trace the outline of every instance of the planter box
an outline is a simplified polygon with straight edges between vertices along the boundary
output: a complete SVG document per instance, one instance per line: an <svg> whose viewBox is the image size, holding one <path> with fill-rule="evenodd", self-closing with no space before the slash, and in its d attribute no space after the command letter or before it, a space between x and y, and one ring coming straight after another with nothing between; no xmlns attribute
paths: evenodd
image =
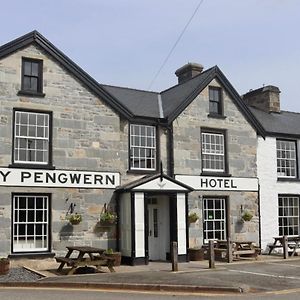
<svg viewBox="0 0 300 300"><path fill-rule="evenodd" d="M10 262L9 259L2 259L4 260L0 260L0 275L4 275L8 273L9 271L10 266Z"/></svg>
<svg viewBox="0 0 300 300"><path fill-rule="evenodd" d="M204 260L204 249L202 248L190 248L188 249L189 257L190 261L199 261Z"/></svg>
<svg viewBox="0 0 300 300"><path fill-rule="evenodd" d="M121 264L121 252L115 252L110 254L104 253L105 256L110 257L115 259L113 266L120 266Z"/></svg>

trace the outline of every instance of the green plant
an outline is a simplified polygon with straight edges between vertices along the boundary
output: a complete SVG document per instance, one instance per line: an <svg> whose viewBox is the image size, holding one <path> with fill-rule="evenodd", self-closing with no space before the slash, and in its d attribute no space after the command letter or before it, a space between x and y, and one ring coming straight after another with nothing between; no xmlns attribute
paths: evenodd
<svg viewBox="0 0 300 300"><path fill-rule="evenodd" d="M253 219L253 214L247 210L246 209L242 215L242 219L245 221L251 221L252 217Z"/></svg>
<svg viewBox="0 0 300 300"><path fill-rule="evenodd" d="M66 218L72 225L76 225L80 223L82 220L82 215L77 213L73 213L75 214L71 214L66 217Z"/></svg>
<svg viewBox="0 0 300 300"><path fill-rule="evenodd" d="M105 250L105 254L113 254L114 252L112 248L107 248L109 249Z"/></svg>
<svg viewBox="0 0 300 300"><path fill-rule="evenodd" d="M191 212L188 216L188 220L189 224L194 223L199 219L199 217L194 211L192 214Z"/></svg>
<svg viewBox="0 0 300 300"><path fill-rule="evenodd" d="M113 212L107 211L105 211L100 214L100 222L102 223L115 224L117 220L117 215Z"/></svg>

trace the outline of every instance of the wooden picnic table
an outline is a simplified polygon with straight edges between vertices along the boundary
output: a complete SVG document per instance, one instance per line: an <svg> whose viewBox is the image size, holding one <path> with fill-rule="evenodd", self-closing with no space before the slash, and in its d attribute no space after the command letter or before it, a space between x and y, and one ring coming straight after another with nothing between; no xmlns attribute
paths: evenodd
<svg viewBox="0 0 300 300"><path fill-rule="evenodd" d="M245 255L248 256L256 258L260 252L260 249L256 246L254 241L249 241L233 240L232 242L231 240L232 250L232 256L233 256L238 259ZM228 254L228 241L226 240L217 240L215 251L216 252L220 252L224 259Z"/></svg>
<svg viewBox="0 0 300 300"><path fill-rule="evenodd" d="M296 252L297 249L300 249L300 236L286 236L287 245L291 250L291 256L294 256ZM284 248L284 236L277 236L273 237L274 241L273 244L268 246L269 248L269 254L268 252L269 256L275 248Z"/></svg>
<svg viewBox="0 0 300 300"><path fill-rule="evenodd" d="M60 264L57 270L59 272L61 272L65 265L72 267L67 274L69 275L74 274L75 270L79 267L86 266L95 266L100 271L102 266L106 266L111 272L115 272L113 267L114 263L114 258L108 257L104 254L105 249L98 248L87 246L67 246L68 251L65 257L55 257L56 261ZM71 257L74 251L78 253L77 257Z"/></svg>

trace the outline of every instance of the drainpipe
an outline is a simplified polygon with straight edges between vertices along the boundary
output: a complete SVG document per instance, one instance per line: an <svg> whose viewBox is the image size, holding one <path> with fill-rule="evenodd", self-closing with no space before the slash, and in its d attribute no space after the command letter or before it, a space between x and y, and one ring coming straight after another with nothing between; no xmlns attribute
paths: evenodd
<svg viewBox="0 0 300 300"><path fill-rule="evenodd" d="M167 155L168 159L168 172L167 172L169 176L173 178L174 176L174 146L173 129L173 124L171 124L167 127L168 131L168 143L167 147L168 153Z"/></svg>

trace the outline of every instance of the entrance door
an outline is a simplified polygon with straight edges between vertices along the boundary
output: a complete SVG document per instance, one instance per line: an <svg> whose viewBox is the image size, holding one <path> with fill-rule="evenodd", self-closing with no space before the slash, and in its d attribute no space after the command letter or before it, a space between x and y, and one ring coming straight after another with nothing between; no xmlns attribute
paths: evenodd
<svg viewBox="0 0 300 300"><path fill-rule="evenodd" d="M149 204L151 205L148 205L148 216L149 224L148 228L149 228L148 234L149 254L149 259L152 260L159 260L160 258L159 235L159 227L158 216L159 212L158 205L153 204Z"/></svg>
<svg viewBox="0 0 300 300"><path fill-rule="evenodd" d="M169 205L168 197L160 196L157 198L149 198L148 201L148 252L149 260L166 260L166 253L169 252L170 235L169 234Z"/></svg>

